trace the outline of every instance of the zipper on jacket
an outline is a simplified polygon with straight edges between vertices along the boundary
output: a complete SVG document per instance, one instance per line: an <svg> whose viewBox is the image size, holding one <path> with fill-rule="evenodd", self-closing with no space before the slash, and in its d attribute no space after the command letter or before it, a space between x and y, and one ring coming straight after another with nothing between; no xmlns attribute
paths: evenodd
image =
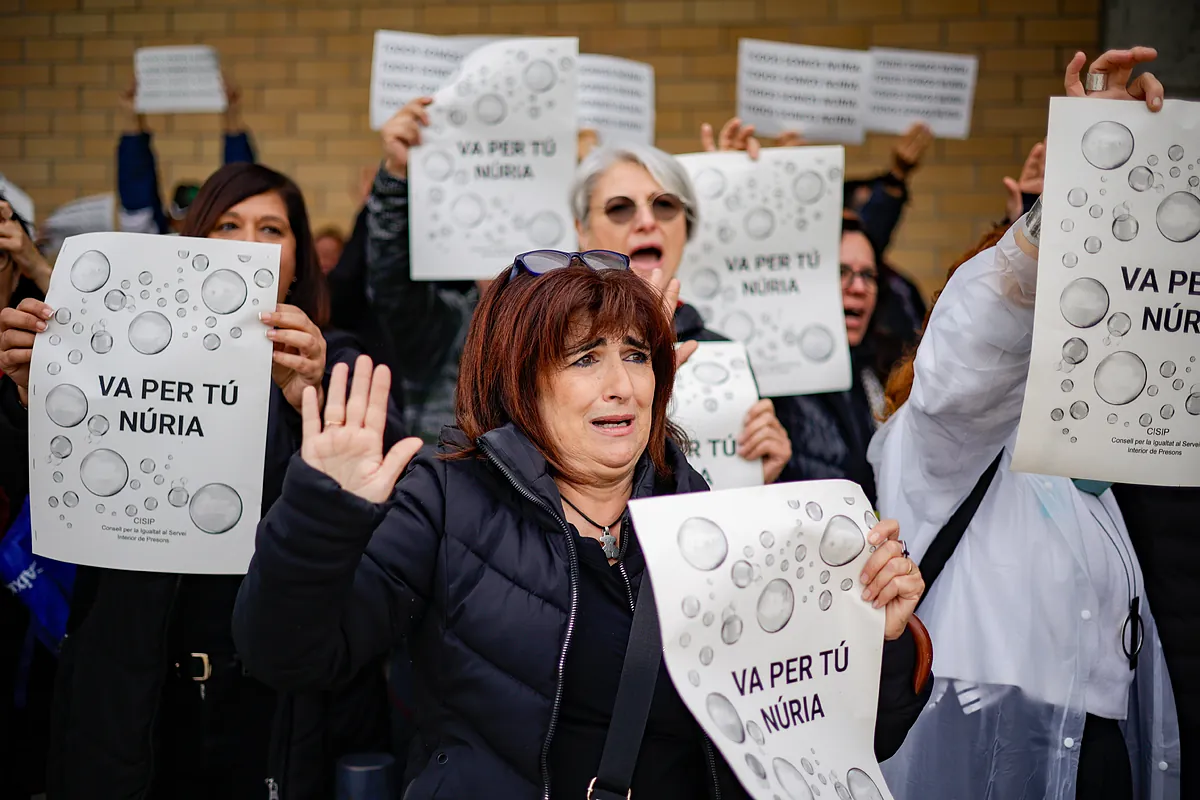
<svg viewBox="0 0 1200 800"><path fill-rule="evenodd" d="M569 580L570 606L566 630L559 656L555 695L549 724L541 755L541 768L543 780L543 800L550 800L550 778L548 761L550 748L558 723L564 691L565 662L575 628L578 602L579 565L577 549L569 526L562 516L520 483L509 469L500 460L481 437L476 443L488 459L522 497L546 511L558 522L565 536L569 553Z"/></svg>
<svg viewBox="0 0 1200 800"><path fill-rule="evenodd" d="M160 688L159 693L150 722L148 743L149 759L149 773L147 777L146 790L141 796L144 800L149 794L152 789L156 770L156 761L154 744L157 721L161 709L162 699L162 692L165 688L165 682L171 678L167 676ZM182 584L183 575L177 575L175 585L166 614L166 626L163 637L163 660L169 664L170 660L169 631L178 594Z"/></svg>
<svg viewBox="0 0 1200 800"><path fill-rule="evenodd" d="M701 732L705 753L706 759L713 787L713 800L721 800L721 791L716 766L716 761L713 746L710 740L701 728Z"/></svg>
<svg viewBox="0 0 1200 800"><path fill-rule="evenodd" d="M280 794L278 785L274 778L267 778L265 781L268 791L268 800L280 800Z"/></svg>

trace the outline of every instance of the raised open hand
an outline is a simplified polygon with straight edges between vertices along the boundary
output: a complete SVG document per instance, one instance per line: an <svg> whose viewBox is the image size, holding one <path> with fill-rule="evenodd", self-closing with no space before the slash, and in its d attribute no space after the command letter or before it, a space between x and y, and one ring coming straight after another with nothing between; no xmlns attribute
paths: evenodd
<svg viewBox="0 0 1200 800"><path fill-rule="evenodd" d="M307 464L334 479L343 489L371 502L380 503L390 497L395 485L406 466L423 444L419 438L407 438L395 444L387 454L383 454L383 437L386 424L390 387L390 371L384 364L372 369L372 360L364 355L357 358L349 399L346 392L349 368L341 363L334 366L331 377L323 426L318 406L317 391L311 386L304 388L302 405L303 433L301 457Z"/></svg>
<svg viewBox="0 0 1200 800"><path fill-rule="evenodd" d="M1007 195L1006 205L1007 219L1016 221L1024 212L1023 194L1041 195L1043 191L1045 171L1046 147L1044 142L1039 142L1031 148L1018 179L1015 180L1007 176L1003 180Z"/></svg>
<svg viewBox="0 0 1200 800"><path fill-rule="evenodd" d="M1086 54L1078 51L1066 68L1064 83L1067 96L1144 101L1152 112L1161 110L1164 97L1164 87L1150 72L1145 72L1131 81L1132 70L1138 65L1152 61L1157 57L1157 50L1147 47L1135 47L1128 50L1109 50L1096 59L1088 69L1088 73L1107 75L1107 88L1099 91L1086 91L1080 73L1086 61Z"/></svg>
<svg viewBox="0 0 1200 800"><path fill-rule="evenodd" d="M701 127L701 141L703 150L707 152L724 151L746 151L751 160L757 160L760 152L760 143L754 135L755 131L755 125L744 125L739 118L735 117L727 121L722 127L718 137L714 140L713 127L705 122Z"/></svg>

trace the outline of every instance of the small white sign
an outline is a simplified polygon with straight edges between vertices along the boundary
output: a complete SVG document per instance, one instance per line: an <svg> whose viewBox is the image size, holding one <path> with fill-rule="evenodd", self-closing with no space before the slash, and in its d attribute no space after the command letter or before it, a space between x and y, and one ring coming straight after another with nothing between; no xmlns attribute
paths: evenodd
<svg viewBox="0 0 1200 800"><path fill-rule="evenodd" d="M746 415L760 398L745 346L737 342L701 342L689 360L677 370L670 417L689 435L688 460L713 489L732 489L763 485L762 459L747 461L738 454L737 441L743 429Z"/></svg>
<svg viewBox="0 0 1200 800"><path fill-rule="evenodd" d="M874 132L904 134L913 123L924 122L937 138L967 139L969 135L978 65L978 57L893 49L871 48L872 65L869 95L868 129Z"/></svg>
<svg viewBox="0 0 1200 800"><path fill-rule="evenodd" d="M223 112L228 105L217 52L213 47L197 45L139 48L133 56L137 88L135 107L138 113L200 113Z"/></svg>
<svg viewBox="0 0 1200 800"><path fill-rule="evenodd" d="M1142 103L1055 97L1051 103L1031 362L1012 468L1019 471L1132 484L1200 486L1200 103L1168 100L1161 111L1153 114Z"/></svg>
<svg viewBox="0 0 1200 800"><path fill-rule="evenodd" d="M867 113L867 89L870 80L871 56L867 52L772 42L742 38L739 42L738 80L738 115L745 123L755 125L759 134L773 137L787 131L797 132L810 141L839 142L850 144L862 144Z"/></svg>
<svg viewBox="0 0 1200 800"><path fill-rule="evenodd" d="M746 345L761 395L771 397L845 390L851 386L849 349L842 306L839 262L844 154L842 147L765 148L756 162L740 151L680 155L698 194L700 223L686 248L679 273L683 299L695 306L711 330Z"/></svg>
<svg viewBox="0 0 1200 800"><path fill-rule="evenodd" d="M280 248L276 245L127 233L92 233L67 239L59 255L46 300L56 311L46 330L35 338L29 390L30 503L35 554L62 561L117 569L173 573L242 574L250 563L261 506L272 348L257 314L276 307Z"/></svg>
<svg viewBox="0 0 1200 800"><path fill-rule="evenodd" d="M575 235L568 196L576 165L577 141L576 120L577 40L573 38L508 39L479 47L464 60L453 81L438 91L428 109L432 124L423 132L422 145L411 150L409 168L411 251L411 275L414 280L491 279L519 253L537 249L574 250Z"/></svg>
<svg viewBox="0 0 1200 800"><path fill-rule="evenodd" d="M50 241L49 250L53 252L60 248L66 238L86 233L114 231L115 196L110 193L81 198L67 203L59 207L46 218L43 229Z"/></svg>
<svg viewBox="0 0 1200 800"><path fill-rule="evenodd" d="M380 30L375 33L370 94L370 125L373 130L379 130L398 110L417 97L434 95L453 76L466 55L481 46L487 37L442 37L411 33Z"/></svg>
<svg viewBox="0 0 1200 800"><path fill-rule="evenodd" d="M874 756L874 733L879 693L885 614L861 599L859 576L870 554L865 537L876 518L860 487L847 481L821 481L634 500L628 505L653 584L667 669L682 699L753 799L833 797L860 800L892 800Z"/></svg>
<svg viewBox="0 0 1200 800"><path fill-rule="evenodd" d="M579 129L595 129L602 144L626 142L653 144L655 132L655 78L653 66L645 63L605 55L579 54L580 70L578 104Z"/></svg>

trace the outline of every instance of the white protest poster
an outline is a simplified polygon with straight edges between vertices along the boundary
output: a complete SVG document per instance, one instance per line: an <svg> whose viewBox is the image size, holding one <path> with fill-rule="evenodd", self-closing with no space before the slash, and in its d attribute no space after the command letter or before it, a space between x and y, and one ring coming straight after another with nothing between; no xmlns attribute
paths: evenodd
<svg viewBox="0 0 1200 800"><path fill-rule="evenodd" d="M775 136L787 131L799 132L806 140L855 144L863 143L871 65L871 54L861 51L790 44L750 39L739 39L737 114L745 123L755 125L760 135Z"/></svg>
<svg viewBox="0 0 1200 800"><path fill-rule="evenodd" d="M15 212L31 226L35 225L35 204L28 194L13 183L0 174L0 192Z"/></svg>
<svg viewBox="0 0 1200 800"><path fill-rule="evenodd" d="M575 169L577 148L575 102L577 77L577 40L573 38L508 39L477 48L463 62L455 78L436 93L428 109L432 124L423 132L422 145L411 150L409 163L411 275L414 280L491 279L519 253L537 249L574 250L575 237L568 195Z"/></svg>
<svg viewBox="0 0 1200 800"><path fill-rule="evenodd" d="M1157 114L1133 102L1054 98L1051 102L1043 217L1031 363L1013 463L1014 470L1114 482L1159 485L1200 485L1200 247L1200 104L1168 100Z"/></svg>
<svg viewBox="0 0 1200 800"><path fill-rule="evenodd" d="M370 125L373 130L379 130L395 112L417 97L434 95L452 76L468 53L480 46L479 37L444 37L380 30L375 33L370 94Z"/></svg>
<svg viewBox="0 0 1200 800"><path fill-rule="evenodd" d="M114 227L115 197L111 192L82 198L61 205L46 218L43 229L50 242L49 249L56 252L66 238L86 233L112 231Z"/></svg>
<svg viewBox="0 0 1200 800"><path fill-rule="evenodd" d="M588 54L579 54L578 128L595 130L602 144L626 142L653 144L655 133L655 76L653 67L649 64L611 56Z"/></svg>
<svg viewBox="0 0 1200 800"><path fill-rule="evenodd" d="M737 342L701 342L692 356L677 371L669 418L684 429L689 438L688 460L713 489L732 489L763 485L762 459L747 461L738 455L737 444L747 413L760 398L745 346Z"/></svg>
<svg viewBox="0 0 1200 800"><path fill-rule="evenodd" d="M118 569L175 573L244 574L254 550L255 529L260 516L272 348L257 314L276 305L280 248L275 245L126 233L94 233L68 238L60 252L46 299L56 313L35 340L29 391L30 498L34 553L66 562Z"/></svg>
<svg viewBox="0 0 1200 800"><path fill-rule="evenodd" d="M227 108L227 100L217 52L210 46L185 46L145 47L135 51L134 64L137 87L135 106L138 113L190 113L221 112Z"/></svg>
<svg viewBox="0 0 1200 800"><path fill-rule="evenodd" d="M682 699L751 795L758 800L832 798L843 800L883 800L891 798L874 756L874 735L886 614L861 599L860 573L871 553L865 538L876 517L858 485L845 481L820 481L636 500L628 505L652 579L667 669Z"/></svg>
<svg viewBox="0 0 1200 800"><path fill-rule="evenodd" d="M967 139L969 135L978 65L978 57L972 56L878 48L871 48L872 63L867 122L867 128L873 132L903 134L914 122L925 122L937 138Z"/></svg>
<svg viewBox="0 0 1200 800"><path fill-rule="evenodd" d="M709 329L746 345L761 394L770 397L843 390L851 386L849 350L842 307L839 261L844 153L841 147L764 148L757 162L737 152L691 154L679 157L694 184L699 201L699 226L686 248L679 273L683 299L697 308Z"/></svg>

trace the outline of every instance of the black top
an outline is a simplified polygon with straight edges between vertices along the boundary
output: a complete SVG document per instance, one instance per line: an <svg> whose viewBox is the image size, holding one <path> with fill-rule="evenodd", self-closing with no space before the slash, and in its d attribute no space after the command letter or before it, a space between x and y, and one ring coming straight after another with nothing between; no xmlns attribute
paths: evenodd
<svg viewBox="0 0 1200 800"><path fill-rule="evenodd" d="M572 527L578 546L580 565L579 602L575 633L566 663L562 709L558 729L552 742L549 761L554 798L577 800L586 796L588 784L596 775L615 702L633 616L631 589L639 588L645 560L634 536L622 561L610 566L598 540L582 536ZM664 661L660 668L645 734L633 778L632 795L660 800L692 800L708 796L706 760L699 728L672 684ZM631 583L627 585L621 571L622 563Z"/></svg>

